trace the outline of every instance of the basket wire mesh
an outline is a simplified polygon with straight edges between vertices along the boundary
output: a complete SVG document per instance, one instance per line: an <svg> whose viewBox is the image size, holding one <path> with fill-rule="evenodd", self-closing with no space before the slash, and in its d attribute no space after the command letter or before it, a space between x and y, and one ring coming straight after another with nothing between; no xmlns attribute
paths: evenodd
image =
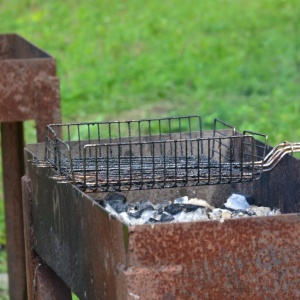
<svg viewBox="0 0 300 300"><path fill-rule="evenodd" d="M212 131L202 131L202 121L200 116L186 116L180 117L149 119L125 121L61 124L51 124L47 126L45 158L60 174L70 178L73 182L85 191L117 191L138 189L163 188L244 182L259 179L262 171L267 144L267 135L249 132L238 133L234 127L216 118ZM61 131L65 139L58 138ZM264 141L259 142L256 137Z"/></svg>

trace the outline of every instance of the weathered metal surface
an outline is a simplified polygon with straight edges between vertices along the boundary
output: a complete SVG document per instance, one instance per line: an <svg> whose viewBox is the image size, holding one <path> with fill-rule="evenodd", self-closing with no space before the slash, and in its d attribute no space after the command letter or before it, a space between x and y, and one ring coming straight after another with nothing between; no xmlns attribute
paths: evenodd
<svg viewBox="0 0 300 300"><path fill-rule="evenodd" d="M33 249L34 245L33 233L32 228L32 213L31 215L32 207L32 194L30 180L28 177L24 176L22 178L22 191L23 209L24 231L24 239L26 263L26 270L27 292L27 299L34 299L35 295L35 291L34 284L36 269L38 265L38 261L36 257L35 253Z"/></svg>
<svg viewBox="0 0 300 300"><path fill-rule="evenodd" d="M291 214L278 217L264 217L248 219L240 219L226 220L222 223L218 221L212 221L166 225L166 224L152 226L138 226L131 230L129 247L130 255L129 269L125 270L124 273L128 279L128 289L142 299L149 299L162 298L169 294L175 299L298 299L300 295L300 215Z"/></svg>
<svg viewBox="0 0 300 300"><path fill-rule="evenodd" d="M35 299L40 300L60 300L62 299L67 300L71 300L72 298L70 289L66 286L62 280L58 277L52 269L48 267L45 263L42 262L38 264L36 269L35 288Z"/></svg>
<svg viewBox="0 0 300 300"><path fill-rule="evenodd" d="M204 221L188 223L145 225L133 227L128 227L106 213L92 198L103 198L105 193L96 195L83 193L69 182L54 176L55 172L50 167L35 164L30 158L36 155L42 158L44 148L42 144L29 146L25 151L26 173L32 183L32 204L33 230L35 237L35 250L46 262L80 298L97 299L283 299L296 299L300 297L300 215L296 213L299 209L300 189L299 179L300 161L288 155L271 173L263 174L261 180L252 183L204 187L127 192L126 196L129 201L139 197L154 199L161 197L168 198L170 194L182 196L188 193L215 203L221 203L233 192L252 192L257 203L280 207L282 211L290 213L277 216L225 220L222 224L218 221Z"/></svg>
<svg viewBox="0 0 300 300"><path fill-rule="evenodd" d="M55 76L56 72L56 66L55 59L43 51L34 46L18 35L13 34L11 35L0 35L0 122L6 122L19 121L35 119L39 111L36 109L42 106L43 99L33 97L34 91L34 81L37 76Z"/></svg>
<svg viewBox="0 0 300 300"><path fill-rule="evenodd" d="M53 300L58 299L71 299L71 291L64 283L37 255L33 249L34 245L34 239L32 227L32 217L31 213L32 201L31 184L29 178L26 176L22 176L22 183L24 222L25 249L26 261L27 261L26 268L27 290L27 299L42 299L44 300L49 299Z"/></svg>
<svg viewBox="0 0 300 300"><path fill-rule="evenodd" d="M118 295L122 289L122 282L116 280L115 267L119 262L125 264L126 258L124 240L124 226L118 221L109 217L107 213L98 206L94 201L71 184L55 178L55 172L49 167L38 167L29 161L27 165L26 176L30 178L32 189L32 213L34 240L34 249L46 262L81 299L122 299ZM35 145L40 151L41 158L44 153L44 144ZM45 196L41 203L37 198ZM26 151L27 160L31 155Z"/></svg>
<svg viewBox="0 0 300 300"><path fill-rule="evenodd" d="M61 121L60 108L60 96L59 81L57 77L45 75L40 75L34 79L34 90L35 112L35 116L37 135L37 141L40 142L45 141L46 133L46 127L48 124L60 122ZM60 136L61 132L58 132L58 136Z"/></svg>
<svg viewBox="0 0 300 300"><path fill-rule="evenodd" d="M3 183L5 203L5 215L7 239L7 249L9 276L10 283L9 286L10 299L26 299L26 293L25 261L24 246L23 220L22 207L22 203L21 178L24 173L24 158L22 149L24 148L23 133L23 124L20 122L14 122L10 123L5 123L1 124L1 141L2 149L3 177Z"/></svg>
<svg viewBox="0 0 300 300"><path fill-rule="evenodd" d="M21 178L24 174L24 160L23 152L24 142L22 121L31 119L36 120L38 141L45 141L45 134L46 124L60 122L59 87L58 80L55 76L56 70L55 59L20 36L15 34L0 35L0 112L1 134L4 189L7 239L10 299L21 299L26 298L26 287L25 264L22 205Z"/></svg>

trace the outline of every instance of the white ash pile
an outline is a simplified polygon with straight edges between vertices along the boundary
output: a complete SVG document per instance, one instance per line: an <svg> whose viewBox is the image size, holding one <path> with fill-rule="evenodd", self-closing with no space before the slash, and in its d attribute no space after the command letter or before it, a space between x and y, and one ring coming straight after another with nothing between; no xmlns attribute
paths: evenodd
<svg viewBox="0 0 300 300"><path fill-rule="evenodd" d="M135 203L127 203L126 198L123 194L115 192L110 192L104 199L99 202L110 214L117 217L128 225L136 225L171 222L189 222L203 220L215 220L224 221L224 219L261 216L268 216L281 214L279 209L267 207L257 206L253 205L253 200L251 196L237 194L233 194L229 197L224 205L224 208L216 208L207 203L207 201L201 199L193 198L190 199L186 196L178 198L173 201L168 200L164 200L156 204L154 204L148 200L142 200Z"/></svg>

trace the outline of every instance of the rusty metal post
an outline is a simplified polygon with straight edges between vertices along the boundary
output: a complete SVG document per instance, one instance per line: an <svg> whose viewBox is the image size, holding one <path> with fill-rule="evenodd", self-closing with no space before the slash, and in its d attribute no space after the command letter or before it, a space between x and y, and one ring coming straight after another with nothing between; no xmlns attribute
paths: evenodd
<svg viewBox="0 0 300 300"><path fill-rule="evenodd" d="M21 187L21 178L24 173L24 167L23 150L24 146L23 131L23 126L22 122L1 123L1 139L2 151L3 173L3 181L5 204L5 216L7 237L7 248L8 266L10 279L9 292L11 299L26 299L26 288L25 263L24 244L23 223L22 202L19 200L22 198Z"/></svg>
<svg viewBox="0 0 300 300"><path fill-rule="evenodd" d="M54 76L50 76L42 75L44 76L39 76L34 79L34 97L36 105L36 111L37 113L35 117L37 134L37 141L41 142L45 141L46 131L46 125L54 122L59 123L61 119L60 118L60 100L59 79Z"/></svg>
<svg viewBox="0 0 300 300"><path fill-rule="evenodd" d="M28 120L35 120L37 128L37 140L41 143L45 138L46 123L60 123L59 81L56 75L56 66L55 59L17 34L5 34L0 36L0 112L1 134L5 205L8 260L9 284L10 300L26 299L26 280L24 244L21 178L24 174L24 167L23 150L24 146L23 121ZM34 263L30 261L26 264Z"/></svg>

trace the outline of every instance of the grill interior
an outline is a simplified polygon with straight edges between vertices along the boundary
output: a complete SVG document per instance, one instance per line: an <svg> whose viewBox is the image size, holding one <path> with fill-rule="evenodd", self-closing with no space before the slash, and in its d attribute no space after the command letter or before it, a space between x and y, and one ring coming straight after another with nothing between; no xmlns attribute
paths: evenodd
<svg viewBox="0 0 300 300"><path fill-rule="evenodd" d="M218 119L214 120L213 131L202 131L202 121L200 116L185 116L168 118L90 123L52 124L47 126L45 158L62 175L67 177L82 189L86 191L116 191L149 189L234 183L252 181L260 178L267 145L267 135L246 131L240 133L232 126ZM59 138L61 133L66 138L63 140ZM262 142L257 141L258 137Z"/></svg>

